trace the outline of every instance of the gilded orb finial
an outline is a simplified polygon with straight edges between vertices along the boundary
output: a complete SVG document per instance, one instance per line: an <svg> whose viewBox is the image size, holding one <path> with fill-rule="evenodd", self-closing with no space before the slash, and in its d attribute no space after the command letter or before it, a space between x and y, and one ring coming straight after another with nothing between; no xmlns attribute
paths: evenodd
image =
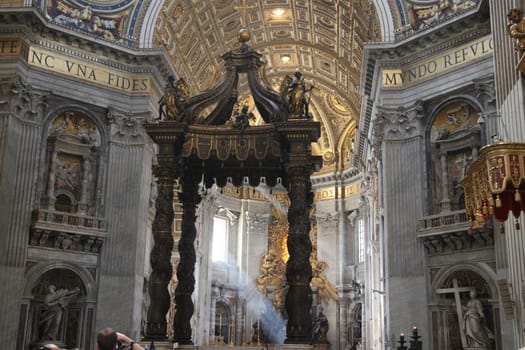
<svg viewBox="0 0 525 350"><path fill-rule="evenodd" d="M239 40L241 43L245 43L246 42L250 39L251 35L248 29L244 28L242 28L239 32Z"/></svg>

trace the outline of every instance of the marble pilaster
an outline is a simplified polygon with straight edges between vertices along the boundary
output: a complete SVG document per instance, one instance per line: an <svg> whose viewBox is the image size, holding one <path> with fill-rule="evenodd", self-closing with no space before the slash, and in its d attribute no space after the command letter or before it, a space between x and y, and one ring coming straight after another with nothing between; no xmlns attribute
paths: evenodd
<svg viewBox="0 0 525 350"><path fill-rule="evenodd" d="M6 109L0 113L0 166L0 208L0 226L2 230L0 237L0 279L0 326L3 330L5 347L14 348L20 348L24 345L20 343L24 336L24 329L20 329L17 337L17 332L20 320L27 320L27 311L20 303L25 283L24 274L26 267L26 252L29 236L28 228L31 222L31 211L33 206L36 189L34 181L38 167L41 132L42 111L31 109L30 104L34 102L36 107L41 100L36 92L31 87L18 82L0 82L6 86L0 86L10 92L7 97L9 102L1 107ZM11 91L18 91L12 95Z"/></svg>

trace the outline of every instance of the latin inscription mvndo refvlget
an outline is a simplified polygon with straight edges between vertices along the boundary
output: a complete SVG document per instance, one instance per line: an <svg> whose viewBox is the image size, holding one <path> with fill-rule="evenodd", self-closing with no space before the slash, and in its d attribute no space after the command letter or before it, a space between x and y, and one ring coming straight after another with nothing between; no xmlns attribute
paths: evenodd
<svg viewBox="0 0 525 350"><path fill-rule="evenodd" d="M387 88L399 88L445 71L454 68L471 61L492 54L493 50L493 41L490 35L459 47L440 55L437 55L431 58L406 67L402 67L398 69L384 69L382 72L382 87Z"/></svg>

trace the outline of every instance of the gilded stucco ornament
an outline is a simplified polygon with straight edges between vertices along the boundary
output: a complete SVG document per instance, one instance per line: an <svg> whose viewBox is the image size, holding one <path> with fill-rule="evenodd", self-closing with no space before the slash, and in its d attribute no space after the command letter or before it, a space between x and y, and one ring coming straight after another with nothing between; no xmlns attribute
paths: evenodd
<svg viewBox="0 0 525 350"><path fill-rule="evenodd" d="M514 8L509 11L507 15L509 22L507 25L507 32L510 37L514 39L514 46L515 50L519 52L520 56L522 55L525 50L525 18L523 18L521 9Z"/></svg>

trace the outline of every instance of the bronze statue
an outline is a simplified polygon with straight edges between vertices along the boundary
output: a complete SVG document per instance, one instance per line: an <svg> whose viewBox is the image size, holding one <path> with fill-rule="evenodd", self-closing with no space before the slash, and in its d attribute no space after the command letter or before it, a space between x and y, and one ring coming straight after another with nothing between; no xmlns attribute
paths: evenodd
<svg viewBox="0 0 525 350"><path fill-rule="evenodd" d="M293 79L287 75L281 84L280 95L281 103L287 106L291 114L294 115L304 117L310 117L309 112L309 107L310 97L306 94L314 89L314 85L307 88L302 73L299 71L295 71Z"/></svg>
<svg viewBox="0 0 525 350"><path fill-rule="evenodd" d="M176 82L174 76L168 76L168 81L165 87L165 93L159 101L159 118L161 119L181 121L185 120L184 111L185 113L184 105L187 101L189 97L189 89L183 78L179 78Z"/></svg>
<svg viewBox="0 0 525 350"><path fill-rule="evenodd" d="M246 126L249 126L248 113L248 111L249 105L245 104L240 112L238 109L235 113L235 120L232 126L237 129L239 129L241 133L243 133Z"/></svg>
<svg viewBox="0 0 525 350"><path fill-rule="evenodd" d="M327 335L329 329L329 325L327 317L324 314L322 309L321 307L318 316L315 318L313 328L313 339L314 343L323 344L328 344Z"/></svg>

